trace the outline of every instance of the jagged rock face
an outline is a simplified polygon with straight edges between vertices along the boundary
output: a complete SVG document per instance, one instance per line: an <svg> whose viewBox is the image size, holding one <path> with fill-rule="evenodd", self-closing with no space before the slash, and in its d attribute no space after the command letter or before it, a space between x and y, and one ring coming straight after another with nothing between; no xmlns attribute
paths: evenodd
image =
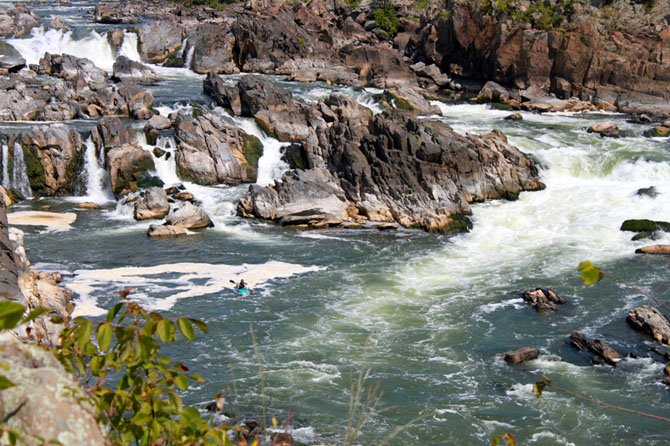
<svg viewBox="0 0 670 446"><path fill-rule="evenodd" d="M26 5L22 4L18 4L13 8L4 9L0 10L0 37L24 37L30 34L31 30L39 25L39 21L38 17L34 15Z"/></svg>
<svg viewBox="0 0 670 446"><path fill-rule="evenodd" d="M181 48L184 31L182 26L172 21L164 20L158 20L143 25L136 30L138 35L140 56L144 62L153 63L161 63L174 54Z"/></svg>
<svg viewBox="0 0 670 446"><path fill-rule="evenodd" d="M110 178L113 193L118 196L137 189L137 181L146 176L147 171L155 169L152 155L139 146L131 144L124 144L113 148L106 153L106 168Z"/></svg>
<svg viewBox="0 0 670 446"><path fill-rule="evenodd" d="M84 444L94 446L102 446L107 444L96 419L94 405L85 393L50 352L34 345L22 344L15 340L9 339L0 343L0 362L8 368L10 379L16 386L0 391L0 416L6 421L6 427L20 431L25 435L24 444L44 444L36 438L42 438L46 442L53 440L65 445Z"/></svg>
<svg viewBox="0 0 670 446"><path fill-rule="evenodd" d="M634 8L626 2L618 2L607 9L578 6L562 30L533 29L529 23L516 22L510 14L491 15L483 12L477 2L455 1L450 3L448 19L440 17L424 22L407 47L406 54L416 62L434 63L444 71L482 81L491 80L521 89L537 86L566 99L572 96L615 104L623 112L637 112L670 113L670 59L661 56L670 50L670 35L665 17L670 7L668 0L655 1L649 13L640 7ZM617 19L607 16L607 12L619 15Z"/></svg>
<svg viewBox="0 0 670 446"><path fill-rule="evenodd" d="M207 114L195 118L180 116L175 123L175 136L177 143L175 157L180 177L203 185L220 184L236 184L256 181L257 171L257 161L262 151L262 146L257 138L235 127L234 123L228 119L211 114Z"/></svg>
<svg viewBox="0 0 670 446"><path fill-rule="evenodd" d="M53 125L36 127L29 133L20 134L19 141L24 153L27 171L33 193L37 196L59 196L72 193L77 173L82 162L82 142L79 133L62 124L51 124Z"/></svg>
<svg viewBox="0 0 670 446"><path fill-rule="evenodd" d="M124 56L119 56L113 65L113 79L117 81L128 80L134 81L146 85L150 85L157 82L158 78L154 70L147 66L131 60Z"/></svg>
<svg viewBox="0 0 670 446"><path fill-rule="evenodd" d="M276 185L263 188L254 185L239 206L239 214L278 221L284 224L337 224L349 219L366 218L373 221L396 221L407 227L417 227L433 231L445 231L463 227L457 215L470 213L469 202L500 198L515 199L522 190L535 190L544 187L538 180L534 163L517 149L507 144L504 135L496 131L482 136L461 136L444 123L420 120L410 114L377 115L373 117L370 111L347 98L333 96L316 105L297 104L291 97L266 92L270 104L265 106L258 91L269 92L270 88L258 88L256 82L239 83L241 110L254 116L261 125L285 141L299 142L305 150L309 171L288 173ZM285 124L290 116L290 125Z"/></svg>

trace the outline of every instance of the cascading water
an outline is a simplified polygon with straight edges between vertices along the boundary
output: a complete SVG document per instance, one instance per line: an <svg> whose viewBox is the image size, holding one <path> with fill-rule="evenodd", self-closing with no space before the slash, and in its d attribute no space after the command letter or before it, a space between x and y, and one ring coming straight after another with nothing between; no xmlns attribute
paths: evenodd
<svg viewBox="0 0 670 446"><path fill-rule="evenodd" d="M9 168L9 149L7 144L2 144L2 186L6 188L10 187Z"/></svg>
<svg viewBox="0 0 670 446"><path fill-rule="evenodd" d="M14 163L13 161L12 181L11 186L20 192L25 198L32 198L32 192L27 172L27 168L25 162L23 149L19 143L15 142L13 154Z"/></svg>
<svg viewBox="0 0 670 446"><path fill-rule="evenodd" d="M106 203L113 200L113 196L110 187L108 175L103 165L100 161L94 141L89 137L85 142L84 171L86 182L86 195L85 200L100 204ZM101 150L100 157L104 160L104 155Z"/></svg>
<svg viewBox="0 0 670 446"><path fill-rule="evenodd" d="M193 56L195 50L195 46L191 46L188 50L186 56L184 60L184 68L191 69ZM184 41L183 45L186 45L186 41Z"/></svg>

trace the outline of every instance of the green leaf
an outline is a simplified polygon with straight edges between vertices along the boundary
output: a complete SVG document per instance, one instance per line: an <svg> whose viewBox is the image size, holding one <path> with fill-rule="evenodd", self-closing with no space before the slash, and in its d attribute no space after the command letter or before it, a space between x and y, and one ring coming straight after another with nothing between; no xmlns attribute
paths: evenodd
<svg viewBox="0 0 670 446"><path fill-rule="evenodd" d="M123 308L124 304L125 303L121 302L116 304L108 311L107 317L107 321L110 322L114 319L122 308Z"/></svg>
<svg viewBox="0 0 670 446"><path fill-rule="evenodd" d="M191 322L185 318L181 317L177 319L178 327L183 336L189 340L193 341L196 339L194 331Z"/></svg>
<svg viewBox="0 0 670 446"><path fill-rule="evenodd" d="M543 392L546 387L546 383L542 381L538 381L533 384L533 393L539 398L540 398Z"/></svg>
<svg viewBox="0 0 670 446"><path fill-rule="evenodd" d="M12 329L17 325L21 318L25 310L24 306L16 302L4 301L6 302L0 302L0 329Z"/></svg>
<svg viewBox="0 0 670 446"><path fill-rule="evenodd" d="M49 312L49 310L45 308L41 307L37 307L39 308L34 309L28 313L28 315L22 319L21 323L26 323L31 321Z"/></svg>
<svg viewBox="0 0 670 446"><path fill-rule="evenodd" d="M602 270L590 261L586 260L581 262L580 262L577 269L580 271L580 277L583 281L584 285L588 286L593 284L601 280L603 276Z"/></svg>
<svg viewBox="0 0 670 446"><path fill-rule="evenodd" d="M112 326L108 323L101 323L98 327L96 336L98 341L98 345L101 351L106 351L110 347L112 339L113 334L113 330Z"/></svg>
<svg viewBox="0 0 670 446"><path fill-rule="evenodd" d="M184 391L188 389L188 383L187 378L183 375L179 375L175 378L175 382L177 386L180 390Z"/></svg>
<svg viewBox="0 0 670 446"><path fill-rule="evenodd" d="M93 332L93 326L91 322L85 319L79 321L79 325L75 337L75 341L77 345L82 349L90 339Z"/></svg>
<svg viewBox="0 0 670 446"><path fill-rule="evenodd" d="M202 331L202 332L207 333L209 332L208 327L203 321L196 319L189 318L188 320L194 325Z"/></svg>
<svg viewBox="0 0 670 446"><path fill-rule="evenodd" d="M167 319L162 319L157 325L157 333L162 342L166 343L170 342L172 338L172 334L174 330L174 325L171 321Z"/></svg>
<svg viewBox="0 0 670 446"><path fill-rule="evenodd" d="M6 377L2 375L0 375L0 391L14 386L16 385Z"/></svg>

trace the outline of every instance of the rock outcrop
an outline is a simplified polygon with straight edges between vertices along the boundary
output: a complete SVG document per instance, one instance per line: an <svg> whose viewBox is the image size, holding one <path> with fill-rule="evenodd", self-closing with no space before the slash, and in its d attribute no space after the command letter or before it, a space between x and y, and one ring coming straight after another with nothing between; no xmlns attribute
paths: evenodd
<svg viewBox="0 0 670 446"><path fill-rule="evenodd" d="M534 290L527 290L522 293L522 298L530 305L538 311L553 311L557 309L559 305L565 304L567 301L562 297L558 295L555 291L548 289L537 288Z"/></svg>
<svg viewBox="0 0 670 446"><path fill-rule="evenodd" d="M24 4L17 4L12 8L0 9L0 37L24 37L30 34L31 30L39 25L39 18Z"/></svg>
<svg viewBox="0 0 670 446"><path fill-rule="evenodd" d="M543 185L537 180L535 163L509 144L503 134L497 131L480 136L458 134L441 122L416 119L412 114L399 113L373 116L371 112L348 98L332 96L317 104L297 103L289 93L264 79L248 77L237 85L237 89L217 88L223 98L221 103L238 104L237 111L244 116L253 116L262 127L283 141L299 143L304 151L305 171L289 172L278 184L264 188L251 187L248 195L241 200L238 210L239 215L273 220L286 224L335 225L347 220L395 221L407 227L422 228L431 231L448 231L468 228L461 216L470 212L469 203L498 198L515 199L521 191L541 189Z"/></svg>
<svg viewBox="0 0 670 446"><path fill-rule="evenodd" d="M62 124L53 124L51 125L34 127L31 132L19 134L18 140L23 150L26 168L32 192L36 196L61 196L72 193L78 180L77 175L83 162L83 146L79 133Z"/></svg>
<svg viewBox="0 0 670 446"><path fill-rule="evenodd" d="M670 324L666 318L655 308L648 306L632 308L628 313L627 322L636 329L650 335L657 341L664 344L670 344Z"/></svg>
<svg viewBox="0 0 670 446"><path fill-rule="evenodd" d="M175 156L179 177L202 185L251 183L256 181L258 160L262 154L263 146L257 138L237 128L232 120L213 114L206 114L195 118L181 114L177 119L174 126L177 145Z"/></svg>

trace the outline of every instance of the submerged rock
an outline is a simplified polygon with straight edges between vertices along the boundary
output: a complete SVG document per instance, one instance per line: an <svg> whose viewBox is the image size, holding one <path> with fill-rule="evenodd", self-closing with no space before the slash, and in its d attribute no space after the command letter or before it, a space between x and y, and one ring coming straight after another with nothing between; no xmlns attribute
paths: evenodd
<svg viewBox="0 0 670 446"><path fill-rule="evenodd" d="M147 236L153 238L171 238L184 236L188 235L188 230L184 228L170 225L151 224L147 232Z"/></svg>
<svg viewBox="0 0 670 446"><path fill-rule="evenodd" d="M622 224L620 228L621 231L644 232L650 232L659 231L670 232L670 223L661 221L654 221L646 219L632 219L630 220L625 220Z"/></svg>
<svg viewBox="0 0 670 446"><path fill-rule="evenodd" d="M588 350L596 355L591 361L595 364L603 362L615 367L619 365L622 359L622 355L599 339L590 340L580 332L574 331L570 335L570 344L579 350Z"/></svg>
<svg viewBox="0 0 670 446"><path fill-rule="evenodd" d="M504 355L504 359L507 363L512 364L518 364L530 361L538 358L540 353L538 349L529 347L524 347L514 351L506 352Z"/></svg>
<svg viewBox="0 0 670 446"><path fill-rule="evenodd" d="M628 313L627 322L636 329L652 336L657 341L664 344L670 344L670 324L666 318L655 308L650 306L644 306L631 309Z"/></svg>
<svg viewBox="0 0 670 446"><path fill-rule="evenodd" d="M636 191L636 195L639 196L644 196L652 198L655 198L660 194L654 186L652 186L645 188L641 188Z"/></svg>
<svg viewBox="0 0 670 446"><path fill-rule="evenodd" d="M522 298L538 311L552 311L556 310L558 305L565 304L567 301L552 290L548 289L537 288L534 290L527 290L522 293Z"/></svg>
<svg viewBox="0 0 670 446"><path fill-rule="evenodd" d="M670 245L650 245L635 249L635 253L649 254L666 255L670 255Z"/></svg>

